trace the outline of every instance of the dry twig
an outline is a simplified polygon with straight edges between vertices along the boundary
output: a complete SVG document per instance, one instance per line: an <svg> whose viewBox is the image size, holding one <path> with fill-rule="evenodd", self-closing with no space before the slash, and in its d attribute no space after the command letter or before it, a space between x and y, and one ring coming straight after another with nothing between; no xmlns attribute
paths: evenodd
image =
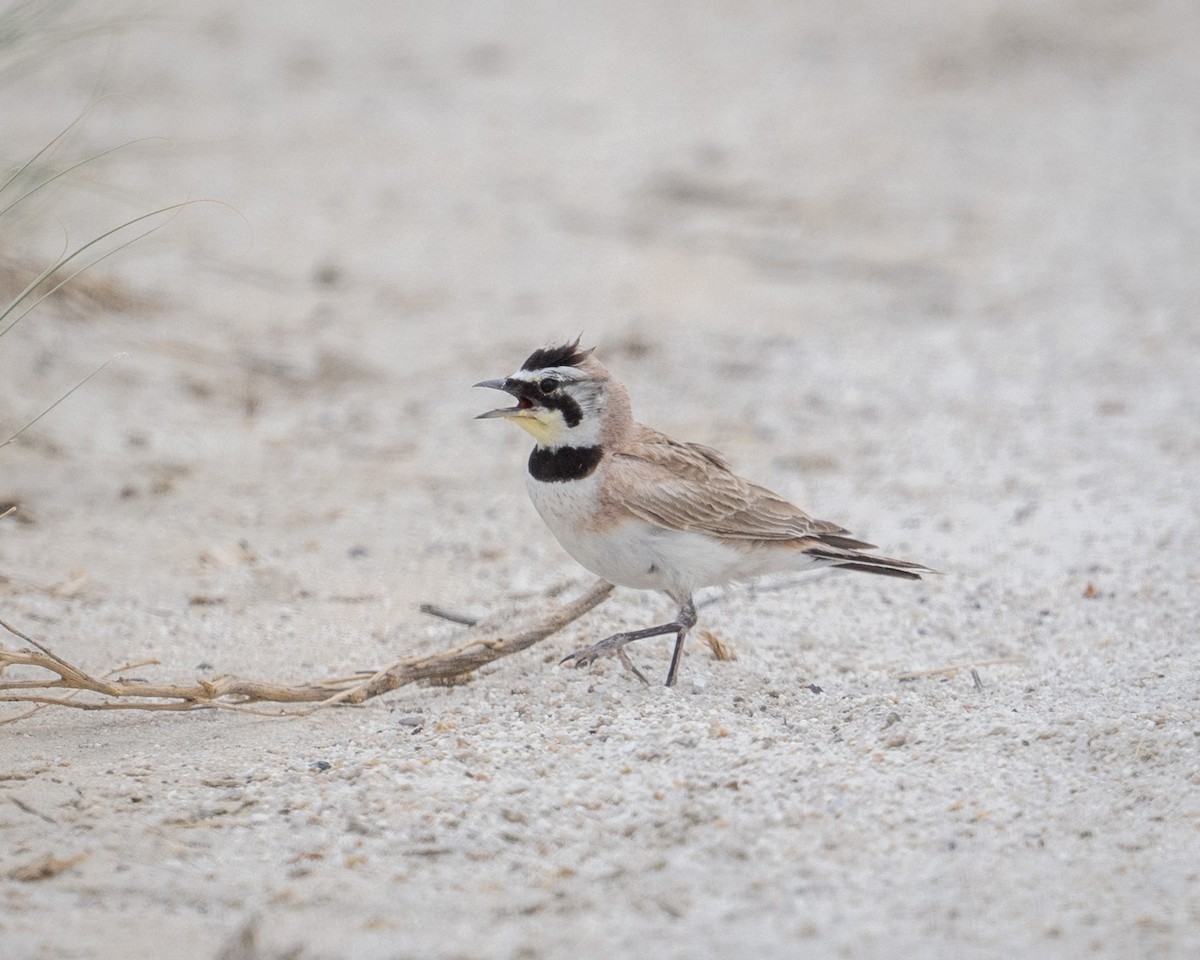
<svg viewBox="0 0 1200 960"><path fill-rule="evenodd" d="M89 854L85 852L71 857L60 858L53 855L46 855L38 860L13 869L8 875L11 879L23 882L32 882L51 878L69 869L87 858Z"/></svg>
<svg viewBox="0 0 1200 960"><path fill-rule="evenodd" d="M1005 665L1017 665L1027 663L1027 657L1006 657L955 664L939 668L919 671L907 671L897 675L897 680L904 682L929 677L939 676L954 677L959 671L968 670L973 674L973 681L977 676L977 667Z"/></svg>
<svg viewBox="0 0 1200 960"><path fill-rule="evenodd" d="M419 608L421 613L473 628L479 622L479 618L466 614L455 612L431 603L422 603Z"/></svg>
<svg viewBox="0 0 1200 960"><path fill-rule="evenodd" d="M0 680L0 701L91 710L190 711L204 709L224 709L274 716L300 716L337 704L358 704L413 682L453 683L462 680L485 664L525 649L555 633L605 600L614 587L598 579L582 595L567 603L550 607L545 614L531 623L508 625L509 617L487 617L470 629L465 640L450 650L435 654L406 657L376 671L296 685L287 685L228 676L185 683L156 683L110 678L115 671L96 677L60 657L42 644L0 619L0 626L36 650L13 650L0 645L0 675L10 666L36 667L48 672L50 677L26 680ZM262 703L307 704L299 709L264 709L254 706ZM0 722L11 722L29 715L28 711ZM93 697L75 697L80 693L91 693Z"/></svg>

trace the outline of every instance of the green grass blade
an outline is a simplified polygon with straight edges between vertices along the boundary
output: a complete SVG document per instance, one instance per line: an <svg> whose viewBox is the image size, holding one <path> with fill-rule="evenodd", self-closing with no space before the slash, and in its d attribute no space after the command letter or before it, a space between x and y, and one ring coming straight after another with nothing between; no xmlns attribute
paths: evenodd
<svg viewBox="0 0 1200 960"><path fill-rule="evenodd" d="M90 163L130 146L154 140L162 140L166 143L166 138L154 137L145 137L131 140L92 155L69 166L46 178L25 192L0 210L1 218L19 204L45 187L57 180ZM10 178L0 189L0 192L11 183L14 178ZM22 171L28 167L28 163L22 167Z"/></svg>
<svg viewBox="0 0 1200 960"><path fill-rule="evenodd" d="M55 273L113 235L134 225L154 217L178 210L203 200L188 200L165 206L131 219L103 233L69 253L61 256L34 279L0 312L0 324L23 303L30 297L39 285ZM27 309L0 331L0 339L9 331L27 314ZM150 230L128 242L134 242L155 231ZM101 257L92 262L98 262L105 257ZM121 244L118 250L129 244ZM35 301L40 303L44 296Z"/></svg>
<svg viewBox="0 0 1200 960"><path fill-rule="evenodd" d="M0 192L2 192L21 176L58 143L77 125L83 120L96 104L91 104L36 153L31 157L20 167L11 174L0 186Z"/></svg>
<svg viewBox="0 0 1200 960"><path fill-rule="evenodd" d="M120 353L111 357L35 417L29 421L7 439L0 443L0 449L13 443L29 429L41 420L73 394L117 359L126 358L130 355L126 353Z"/></svg>

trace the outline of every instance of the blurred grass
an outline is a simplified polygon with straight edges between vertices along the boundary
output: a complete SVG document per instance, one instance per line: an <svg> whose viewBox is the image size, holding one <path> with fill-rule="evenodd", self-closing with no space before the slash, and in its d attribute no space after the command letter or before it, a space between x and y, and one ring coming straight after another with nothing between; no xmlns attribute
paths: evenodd
<svg viewBox="0 0 1200 960"><path fill-rule="evenodd" d="M0 6L0 84L12 79L14 75L35 70L50 56L62 56L66 47L78 41L90 40L112 33L130 22L128 17L111 14L98 18L81 12L81 4L76 0L18 0Z"/></svg>
<svg viewBox="0 0 1200 960"><path fill-rule="evenodd" d="M172 215L193 201L183 201L138 214L106 229L102 228L83 241L72 241L68 226L79 198L55 189L109 156L143 141L130 141L79 157L62 158L70 134L85 122L97 99L40 148L27 152L25 160L13 162L7 171L0 165L0 341L32 311L53 297L60 308L68 303L87 311L129 310L137 300L119 281L99 273L84 276L98 264L161 228ZM0 96L18 75L24 76L57 57L70 55L66 48L73 43L114 31L128 22L117 16L99 20L82 15L77 0L21 0L0 7ZM8 446L116 358L110 358L7 436L0 430L0 448ZM57 224L62 232L62 245L57 255L47 257L34 239Z"/></svg>

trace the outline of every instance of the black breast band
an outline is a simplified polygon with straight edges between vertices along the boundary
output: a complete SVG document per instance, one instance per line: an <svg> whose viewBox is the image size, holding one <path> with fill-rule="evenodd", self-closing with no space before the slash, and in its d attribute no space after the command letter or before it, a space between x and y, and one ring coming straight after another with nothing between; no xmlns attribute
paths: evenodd
<svg viewBox="0 0 1200 960"><path fill-rule="evenodd" d="M528 466L529 473L534 479L544 482L558 482L582 479L593 472L602 458L603 452L599 446L546 448L538 446L534 449L529 457Z"/></svg>

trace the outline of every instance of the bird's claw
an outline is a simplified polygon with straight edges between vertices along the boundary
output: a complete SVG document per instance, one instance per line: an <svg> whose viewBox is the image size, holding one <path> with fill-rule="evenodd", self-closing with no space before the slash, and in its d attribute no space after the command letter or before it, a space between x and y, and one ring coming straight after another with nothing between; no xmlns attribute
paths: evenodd
<svg viewBox="0 0 1200 960"><path fill-rule="evenodd" d="M628 656L625 651L623 642L610 642L617 638L607 638L593 645L571 653L560 661L561 666L570 666L577 669L589 666L602 657L607 656L616 656L623 667L632 673L643 684L648 686L649 682Z"/></svg>
<svg viewBox="0 0 1200 960"><path fill-rule="evenodd" d="M636 666L627 655L623 647L619 647L616 652L620 662L626 670L632 672L637 679L645 686L649 686L649 681Z"/></svg>

